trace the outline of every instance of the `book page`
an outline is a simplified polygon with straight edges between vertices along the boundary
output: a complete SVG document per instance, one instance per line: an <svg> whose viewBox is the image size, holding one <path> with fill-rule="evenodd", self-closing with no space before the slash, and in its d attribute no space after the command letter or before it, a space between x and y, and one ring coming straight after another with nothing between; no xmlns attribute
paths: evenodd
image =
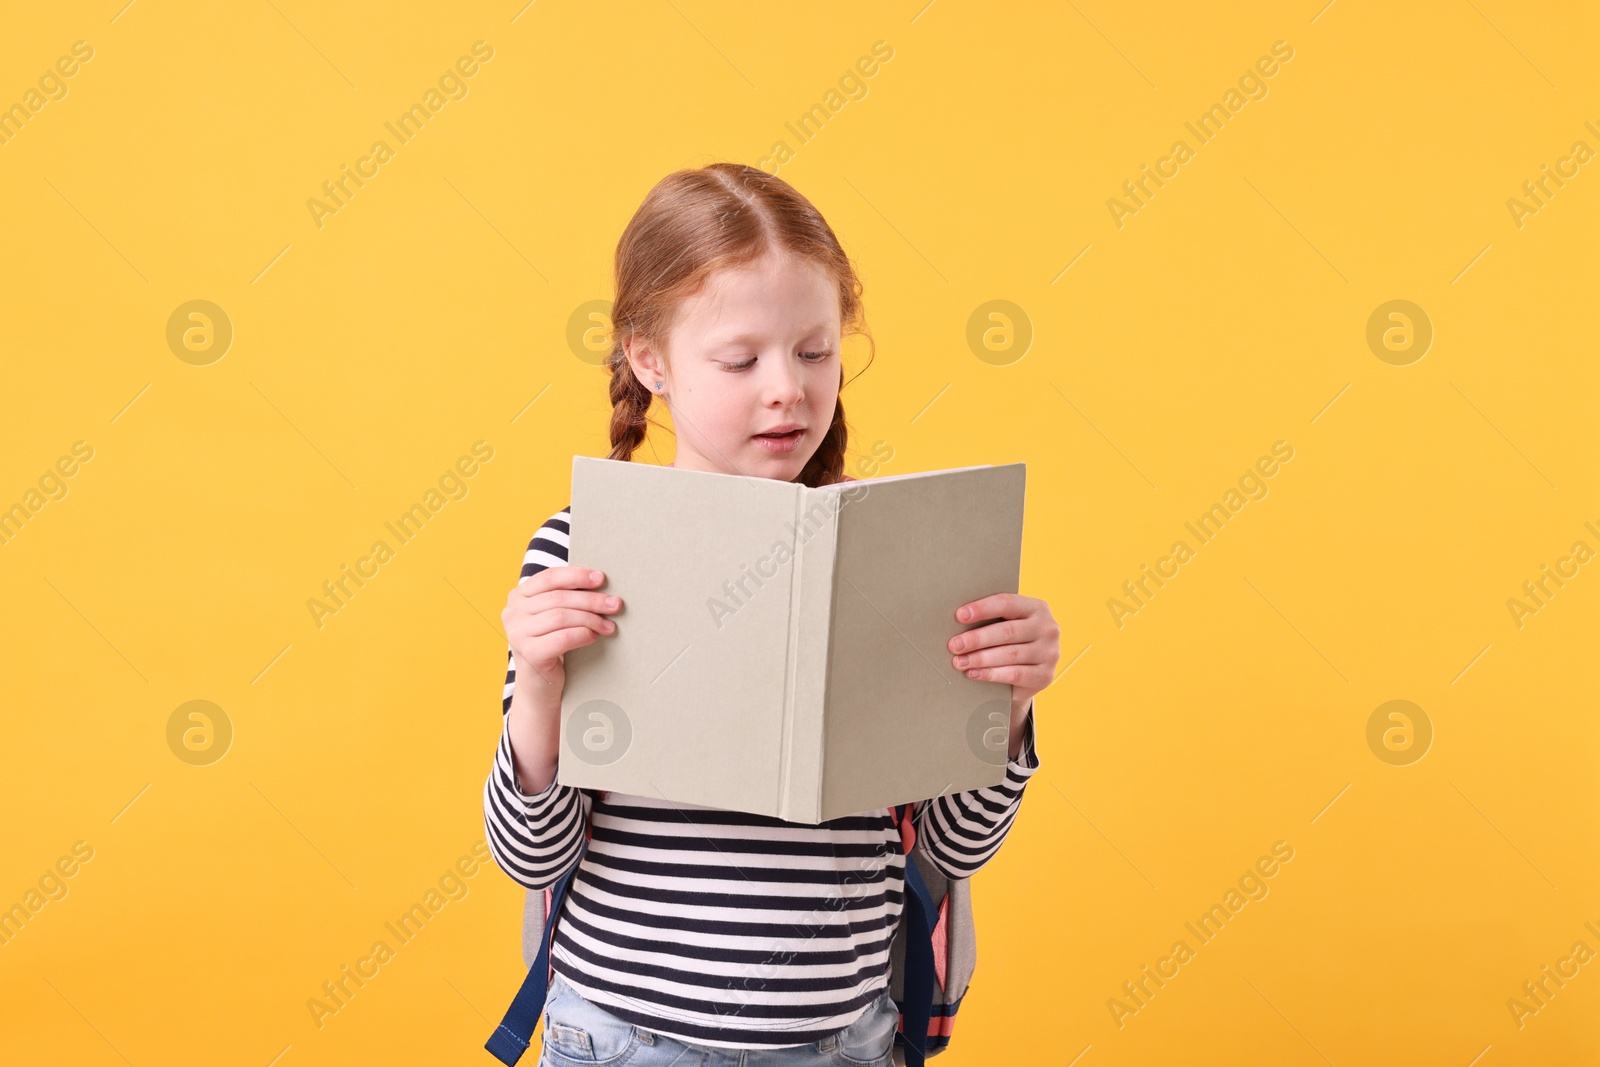
<svg viewBox="0 0 1600 1067"><path fill-rule="evenodd" d="M995 751L994 715L1008 723L1011 688L1007 684L970 679L952 664L947 640L977 624L962 624L953 614L961 604L1000 592L1018 592L1026 465L1017 462L872 481L873 491L840 508L826 709L823 805L825 819L1002 782L1007 753L1003 744Z"/></svg>

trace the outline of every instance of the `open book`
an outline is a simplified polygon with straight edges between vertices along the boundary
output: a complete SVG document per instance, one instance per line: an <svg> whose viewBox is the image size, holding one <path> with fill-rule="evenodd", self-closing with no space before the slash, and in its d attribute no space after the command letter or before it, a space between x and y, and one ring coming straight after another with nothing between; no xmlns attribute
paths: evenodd
<svg viewBox="0 0 1600 1067"><path fill-rule="evenodd" d="M599 569L608 576L602 590L622 598L614 632L566 654L558 777L565 784L766 815L807 824L1004 781L1012 687L968 678L953 664L948 639L991 620L963 624L954 617L957 607L990 594L1018 591L1026 464L988 465L877 478L813 488L797 483L578 456L573 463L568 564Z"/></svg>

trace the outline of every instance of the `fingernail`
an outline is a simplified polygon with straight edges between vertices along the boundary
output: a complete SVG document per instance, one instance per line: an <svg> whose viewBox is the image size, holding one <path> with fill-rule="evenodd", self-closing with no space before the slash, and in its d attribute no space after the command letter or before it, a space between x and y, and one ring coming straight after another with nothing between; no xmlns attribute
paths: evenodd
<svg viewBox="0 0 1600 1067"><path fill-rule="evenodd" d="M620 602L618 598L614 596L607 597L605 603L607 608L614 608L618 607Z"/></svg>
<svg viewBox="0 0 1600 1067"><path fill-rule="evenodd" d="M589 580L592 582L596 582L600 581L602 576L600 572L595 570L589 571Z"/></svg>
<svg viewBox="0 0 1600 1067"><path fill-rule="evenodd" d="M962 621L968 621L971 617L971 609L963 608L958 611L958 618Z"/></svg>

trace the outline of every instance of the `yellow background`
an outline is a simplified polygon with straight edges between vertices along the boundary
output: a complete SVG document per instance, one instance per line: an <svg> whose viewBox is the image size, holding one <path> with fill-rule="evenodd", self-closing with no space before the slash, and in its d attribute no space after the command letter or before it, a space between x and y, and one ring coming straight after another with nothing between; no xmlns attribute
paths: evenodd
<svg viewBox="0 0 1600 1067"><path fill-rule="evenodd" d="M609 295L614 242L649 187L674 168L795 151L779 172L819 206L861 268L878 358L845 392L855 452L890 444L882 474L1021 460L1030 466L1023 592L1047 600L1062 629L1062 675L1038 700L1041 765L1007 845L974 882L981 962L944 1064L1600 1064L1600 963L1591 962L1519 1028L1506 1002L1600 926L1595 639L1600 618L1600 564L1591 561L1519 629L1506 602L1580 540L1600 550L1595 418L1597 161L1518 227L1506 202L1600 125L1593 6L1462 2L980 5L950 0L757 8L700 1L372 6L110 2L9 6L0 18L0 105L18 100L79 39L95 54L0 151L4 215L0 507L19 502L80 439L94 454L0 551L5 667L0 906L19 901L77 840L95 854L0 952L0 1061L7 1063L486 1064L481 1046L519 983L522 890L491 865L320 1029L305 1005L482 838L481 789L498 735L505 643L498 619L532 530L567 501L571 455L607 452L604 375L567 343L573 310ZM1280 839L1296 850L1269 888L1120 1028L1107 1005ZM319 229L306 205L479 39L495 50L455 99ZM306 604L481 439L494 457L344 608L317 627ZM1281 439L1295 456L1141 611L1117 627L1107 605ZM1395 367L1366 346L1368 316L1392 298L1419 304L1435 329L1424 358ZM1390 766L1367 747L1367 719L1392 698L1423 708L1435 737L1420 762ZM167 347L168 317L193 298L219 304L235 329L224 358L194 367ZM196 698L222 707L235 733L221 761L193 767L167 747L168 718ZM966 342L969 317L987 300L1012 301L1034 330L1022 358L983 361ZM1184 130L1281 39L1295 53L1209 145ZM881 39L894 53L807 145L786 129ZM1182 137L1196 155L1120 229L1106 203ZM667 462L671 440L658 434L640 458Z"/></svg>

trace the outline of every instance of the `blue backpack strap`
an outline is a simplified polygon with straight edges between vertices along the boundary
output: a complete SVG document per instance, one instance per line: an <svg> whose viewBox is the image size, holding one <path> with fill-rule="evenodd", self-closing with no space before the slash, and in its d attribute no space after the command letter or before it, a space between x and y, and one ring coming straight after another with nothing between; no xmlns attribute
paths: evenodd
<svg viewBox="0 0 1600 1067"><path fill-rule="evenodd" d="M905 903L908 931L905 949L902 989L903 1003L902 1008L903 1030L896 1035L896 1043L903 1045L906 1067L923 1067L934 993L935 972L932 937L937 915L931 896L910 852L905 852ZM899 809L901 823L910 817L909 805Z"/></svg>
<svg viewBox="0 0 1600 1067"><path fill-rule="evenodd" d="M576 864L554 884L551 906L545 920L539 951L527 975L498 1027L484 1047L507 1067L513 1067L531 1043L532 1036L543 1011L548 991L550 953L555 919L559 915L564 895L577 869ZM587 835L579 854L579 862L587 851Z"/></svg>

